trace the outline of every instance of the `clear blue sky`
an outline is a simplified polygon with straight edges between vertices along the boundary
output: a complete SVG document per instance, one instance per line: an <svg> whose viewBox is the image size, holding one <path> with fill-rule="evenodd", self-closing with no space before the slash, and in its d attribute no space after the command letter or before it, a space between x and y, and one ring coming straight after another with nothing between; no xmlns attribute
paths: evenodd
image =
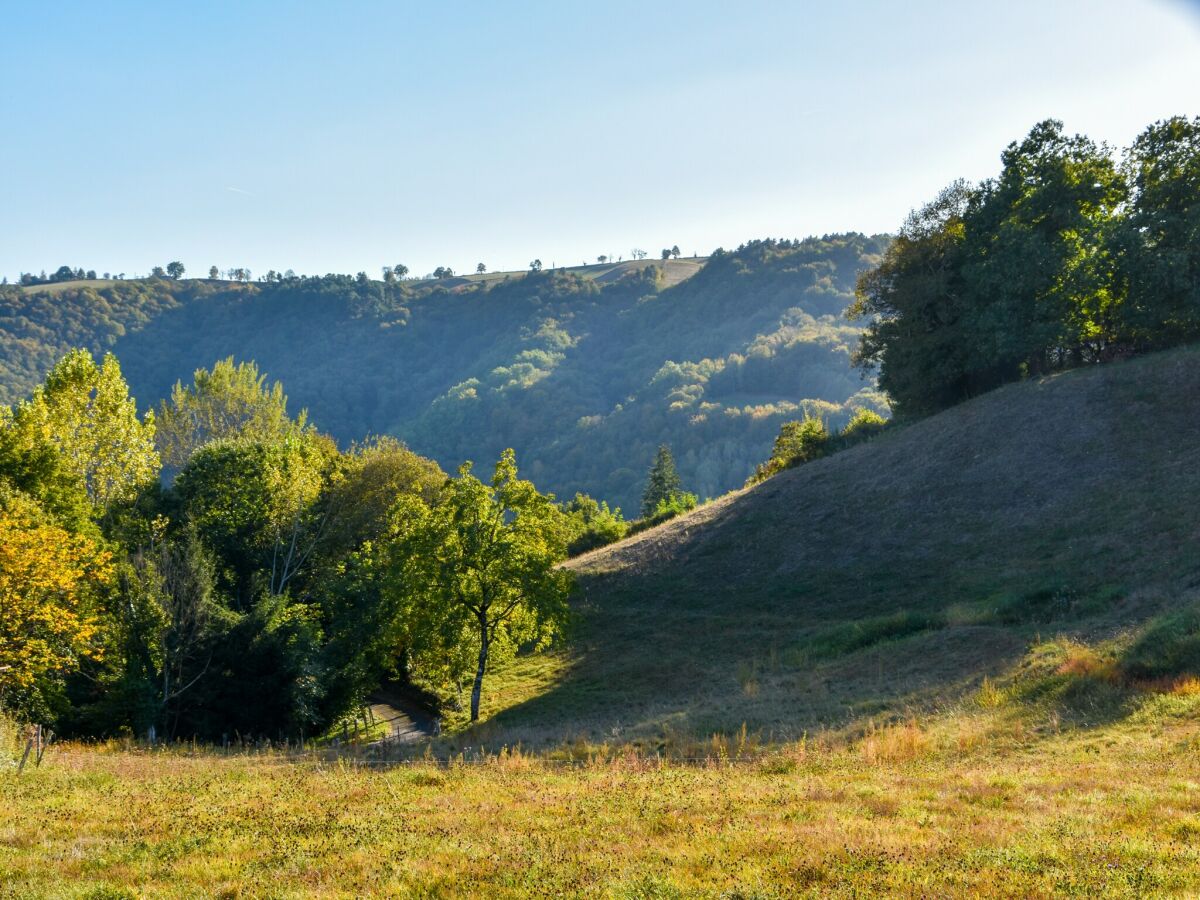
<svg viewBox="0 0 1200 900"><path fill-rule="evenodd" d="M0 275L72 265L132 274L178 258L195 274L211 266L378 273L382 264L405 261L416 274L437 266L522 268L534 257L559 265L677 243L688 255L756 237L895 229L907 212L955 177L983 178L997 171L999 150L1045 116L1120 147L1158 117L1200 114L1200 4L1178 0L1071 0L811 2L406 3L392 2L68 3L3 2Z"/></svg>

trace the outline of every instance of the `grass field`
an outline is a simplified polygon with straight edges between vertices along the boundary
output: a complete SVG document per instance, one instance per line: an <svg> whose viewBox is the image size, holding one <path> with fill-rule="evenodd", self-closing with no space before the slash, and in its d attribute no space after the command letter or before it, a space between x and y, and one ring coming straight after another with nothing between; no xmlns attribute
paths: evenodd
<svg viewBox="0 0 1200 900"><path fill-rule="evenodd" d="M986 689L961 709L931 719L870 729L852 741L823 735L767 749L737 734L693 746L707 761L689 764L596 747L574 764L516 753L488 753L485 760L379 766L282 758L52 747L41 770L0 775L0 879L6 897L578 896L643 898L841 896L1149 896L1200 892L1200 685L1188 681L1168 692L1148 692L1125 720L1099 727L1054 725Z"/></svg>

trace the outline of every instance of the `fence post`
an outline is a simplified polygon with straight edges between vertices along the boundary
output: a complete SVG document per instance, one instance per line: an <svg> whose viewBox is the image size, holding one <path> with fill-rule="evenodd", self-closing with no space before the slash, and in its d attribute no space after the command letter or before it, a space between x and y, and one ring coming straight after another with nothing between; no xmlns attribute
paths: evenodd
<svg viewBox="0 0 1200 900"><path fill-rule="evenodd" d="M32 738L31 738L26 741L26 746L17 770L18 776L22 773L28 759L33 748L34 742Z"/></svg>

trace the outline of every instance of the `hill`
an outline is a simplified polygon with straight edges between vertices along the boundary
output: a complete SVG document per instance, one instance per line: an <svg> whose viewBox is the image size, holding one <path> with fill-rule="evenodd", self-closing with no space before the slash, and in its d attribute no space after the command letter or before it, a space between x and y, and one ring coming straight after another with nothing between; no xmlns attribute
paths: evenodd
<svg viewBox="0 0 1200 900"><path fill-rule="evenodd" d="M793 469L645 533L571 561L579 576L579 624L574 653L554 664L532 660L508 673L511 706L493 723L530 742L571 733L655 740L748 728L780 739L883 718L925 714L975 700L981 688L1016 700L1013 713L1031 714L1034 728L1073 721L1093 725L1132 713L1148 685L1200 671L1200 530L1195 397L1200 389L1200 347L1014 384L839 454Z"/></svg>
<svg viewBox="0 0 1200 900"><path fill-rule="evenodd" d="M538 486L566 497L583 490L633 510L658 443L671 443L688 490L713 496L740 485L766 455L780 423L810 408L837 422L856 405L880 406L882 401L848 364L859 331L842 319L857 273L877 260L888 239L852 234L794 242L756 241L706 261L685 259L387 284L343 275L253 283L155 279L101 283L68 283L0 291L0 401L11 403L28 393L68 347L116 352L139 403L154 406L177 381L227 355L252 360L286 386L293 408L308 407L310 419L345 443L379 432L395 434L451 471L465 458L487 463L510 445Z"/></svg>

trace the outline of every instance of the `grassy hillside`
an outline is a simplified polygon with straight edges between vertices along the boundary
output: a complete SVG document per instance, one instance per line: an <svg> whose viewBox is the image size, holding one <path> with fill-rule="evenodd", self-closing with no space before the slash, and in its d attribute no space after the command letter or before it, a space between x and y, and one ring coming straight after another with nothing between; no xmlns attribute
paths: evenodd
<svg viewBox="0 0 1200 900"><path fill-rule="evenodd" d="M766 455L780 423L810 408L838 421L856 404L879 405L880 399L848 364L858 331L841 318L858 272L878 258L887 239L848 235L796 242L757 242L710 259L611 264L535 274L504 274L388 284L342 276L245 285L201 280L63 284L0 291L0 400L11 403L30 391L59 356L71 345L115 352L141 405L154 405L195 369L227 356L255 360L272 378L282 380L294 407L308 407L313 421L346 443L372 433L394 433L451 470L466 458L487 462L512 445L526 473L543 488L567 496L581 490L635 508L647 468L659 443L671 442L688 488L704 497L739 486Z"/></svg>
<svg viewBox="0 0 1200 900"><path fill-rule="evenodd" d="M753 733L791 739L820 728L860 727L872 717L922 716L974 699L988 678L987 697L1036 730L1066 722L1091 726L1131 715L1152 691L1187 673L1200 674L1200 477L1195 399L1200 388L1200 347L1007 387L853 449L784 473L646 533L573 561L580 578L579 633L571 655L506 672L509 699L494 698L495 734L536 743L565 733L641 740L647 746L670 746L675 737L748 727Z"/></svg>

